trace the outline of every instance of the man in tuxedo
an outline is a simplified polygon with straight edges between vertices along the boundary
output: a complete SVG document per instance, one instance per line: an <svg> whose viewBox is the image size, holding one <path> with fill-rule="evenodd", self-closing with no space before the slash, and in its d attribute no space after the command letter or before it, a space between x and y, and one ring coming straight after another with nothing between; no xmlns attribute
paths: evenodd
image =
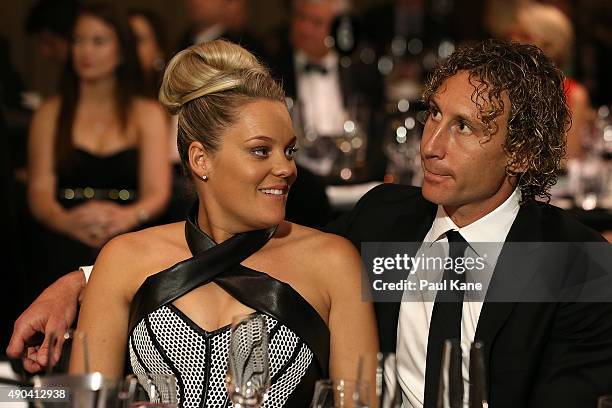
<svg viewBox="0 0 612 408"><path fill-rule="evenodd" d="M377 68L374 57L366 63L359 57L359 48L349 55L341 55L334 47L332 41L332 26L338 16L348 12L347 2L340 0L293 0L288 41L281 46L276 58L271 67L274 77L281 82L286 93L295 103L299 113L298 124L307 132L325 137L343 134L345 121L349 119L358 120L368 116L368 145L366 157L368 167L365 178L382 180L385 169L385 163L381 145L381 141L385 130L384 111L384 92L382 78ZM315 166L310 168L319 175L327 176L327 171L319 169Z"/></svg>
<svg viewBox="0 0 612 408"><path fill-rule="evenodd" d="M457 51L433 73L423 94L428 110L421 146L421 159L425 175L422 189L395 185L383 185L366 194L352 211L327 227L329 231L345 236L358 247L365 242L462 242L469 246L479 242L603 242L603 238L556 208L534 199L545 196L556 178L564 152L564 137L569 121L560 71L536 47L495 40L489 40ZM488 371L489 405L495 407L595 407L597 396L612 392L612 303L563 301L549 302L488 302L483 302L449 302L444 306L437 302L376 303L376 308L382 351L397 351L398 371L404 406L432 408L436 406L441 346L444 339L456 337L465 342L480 340L485 344L485 365ZM73 299L77 298L78 276L55 285L18 320L8 354L17 358L24 350L24 344L34 333L57 328L58 317L73 317L71 309L50 298ZM495 281L504 278L498 267L512 265L518 256L504 247L498 255L488 260L495 268L489 290L496 288ZM554 272L543 270L545 279L564 276L565 264L556 262ZM43 304L54 311L43 310Z"/></svg>

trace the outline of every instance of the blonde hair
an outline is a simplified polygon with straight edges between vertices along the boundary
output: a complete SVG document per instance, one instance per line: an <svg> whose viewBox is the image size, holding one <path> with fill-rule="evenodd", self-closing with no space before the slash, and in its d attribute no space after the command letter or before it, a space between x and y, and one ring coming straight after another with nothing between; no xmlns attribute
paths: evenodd
<svg viewBox="0 0 612 408"><path fill-rule="evenodd" d="M563 68L570 58L574 37L574 31L570 20L563 12L556 7L551 5L536 3L529 3L519 8L517 15L518 22L524 31L528 33L533 39L533 43L541 49L550 58L555 62L559 68Z"/></svg>
<svg viewBox="0 0 612 408"><path fill-rule="evenodd" d="M200 142L208 152L213 153L218 149L222 132L233 125L239 117L239 108L255 99L261 98L285 103L283 90L272 78L268 70L251 54L242 47L224 40L216 40L190 47L176 54L168 64L163 79L159 94L159 100L171 114L178 114L178 129L177 142L179 154L186 174L190 174L189 167L188 148L192 142Z"/></svg>

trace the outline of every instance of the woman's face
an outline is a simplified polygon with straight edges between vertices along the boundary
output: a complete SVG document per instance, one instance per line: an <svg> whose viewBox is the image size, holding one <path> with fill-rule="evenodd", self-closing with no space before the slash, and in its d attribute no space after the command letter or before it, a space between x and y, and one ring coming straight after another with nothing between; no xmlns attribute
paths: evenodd
<svg viewBox="0 0 612 408"><path fill-rule="evenodd" d="M120 59L120 48L118 39L116 34L112 27L97 17L85 14L78 17L75 27L74 34L74 42L72 47L74 66L76 72L82 80L99 80L113 75Z"/></svg>
<svg viewBox="0 0 612 408"><path fill-rule="evenodd" d="M233 232L266 228L276 225L284 219L288 191L297 174L293 157L296 147L296 140L286 106L281 102L262 99L257 99L241 107L238 121L223 133L219 150L206 160L206 172L208 179L202 183L202 202L206 203L210 221L212 226L221 226Z"/></svg>
<svg viewBox="0 0 612 408"><path fill-rule="evenodd" d="M156 64L162 57L161 50L155 36L153 29L147 20L147 19L139 15L130 16L129 23L137 41L137 47L138 57L143 70L147 73L152 72L155 68Z"/></svg>

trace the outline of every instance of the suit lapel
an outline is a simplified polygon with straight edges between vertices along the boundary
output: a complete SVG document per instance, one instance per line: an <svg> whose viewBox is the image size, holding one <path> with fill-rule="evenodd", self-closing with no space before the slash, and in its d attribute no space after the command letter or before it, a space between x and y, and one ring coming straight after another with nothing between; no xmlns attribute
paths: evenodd
<svg viewBox="0 0 612 408"><path fill-rule="evenodd" d="M390 242L422 242L431 226L435 217L437 206L423 200L414 206L414 210L410 213L398 217L393 227L386 235L385 241ZM382 352L396 352L397 330L397 325L401 303L399 302L380 302L374 304L378 325L380 340L380 348ZM419 205L423 205L422 209ZM415 254L408 254L411 256Z"/></svg>
<svg viewBox="0 0 612 408"><path fill-rule="evenodd" d="M533 272L534 268L521 268L519 264L521 259L525 260L529 257L517 255L516 250L504 245L497 262L481 312L474 339L483 341L485 345L485 353L486 365L490 363L490 351L500 329L506 322L517 302L487 302L487 299L496 297L491 291L504 290L503 279L518 278L524 283L530 279L529 271ZM521 207L506 239L505 243L520 242L542 242L541 221L536 206L527 204ZM516 273L526 271L523 275ZM515 283L512 287L518 287Z"/></svg>

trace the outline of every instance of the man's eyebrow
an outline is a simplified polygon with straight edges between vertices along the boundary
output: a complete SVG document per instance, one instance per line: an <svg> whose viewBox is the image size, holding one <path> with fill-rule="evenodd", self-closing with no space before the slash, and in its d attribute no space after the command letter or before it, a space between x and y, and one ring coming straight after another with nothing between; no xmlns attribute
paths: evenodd
<svg viewBox="0 0 612 408"><path fill-rule="evenodd" d="M474 126L485 127L485 124L479 118L469 114L461 113L456 113L452 116L458 120L472 125ZM428 103L429 107L433 107L441 111L441 110L435 100L435 96L430 99Z"/></svg>

